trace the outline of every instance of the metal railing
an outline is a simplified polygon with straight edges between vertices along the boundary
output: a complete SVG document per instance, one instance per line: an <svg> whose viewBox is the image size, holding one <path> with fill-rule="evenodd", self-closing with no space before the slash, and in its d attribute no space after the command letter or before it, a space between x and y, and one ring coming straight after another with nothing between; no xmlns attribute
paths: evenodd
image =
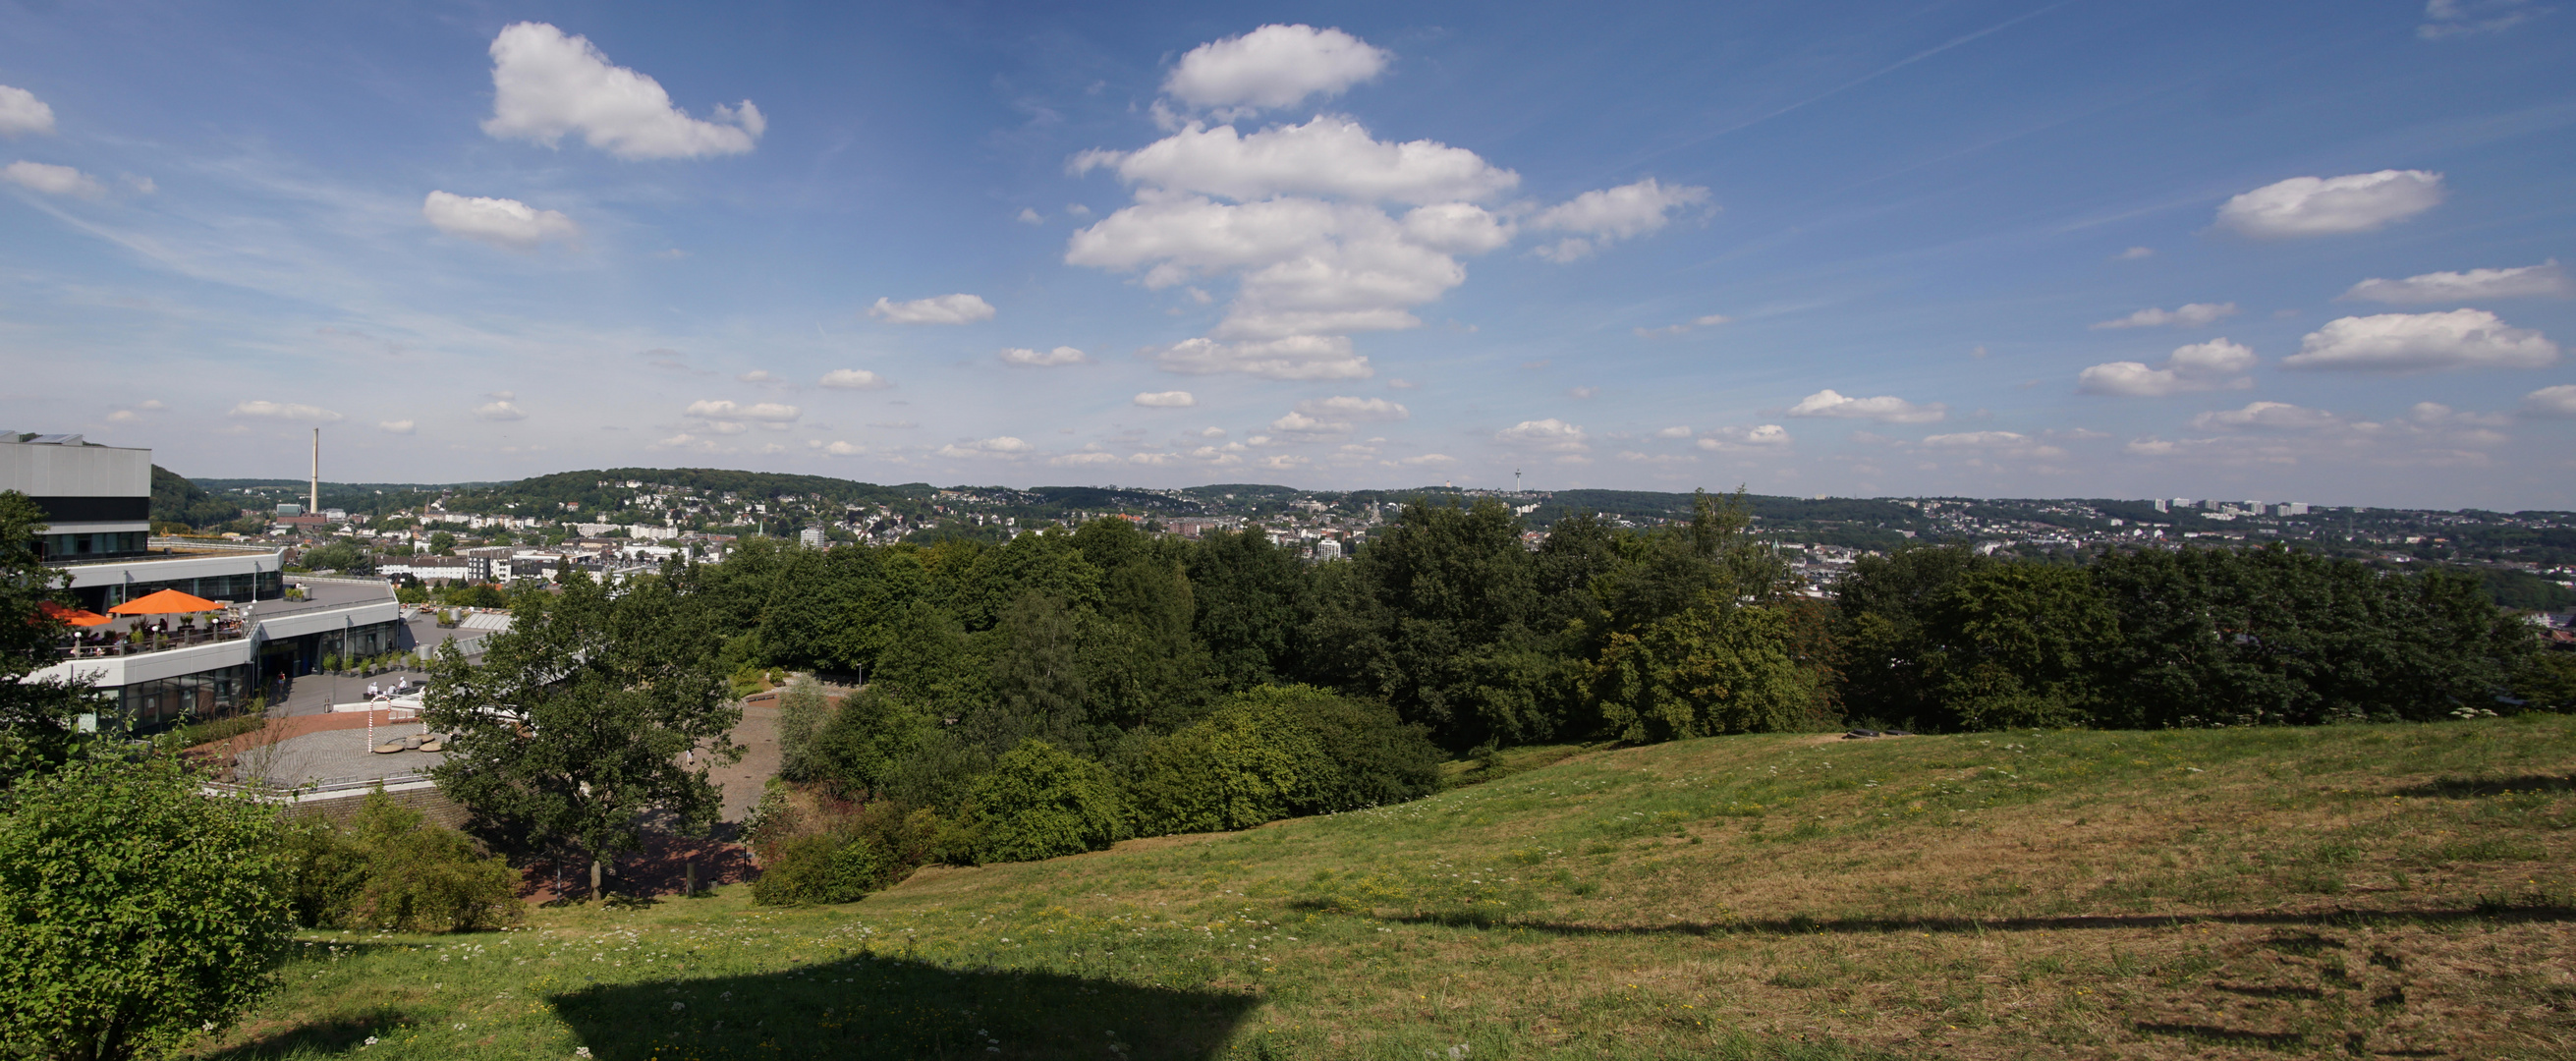
<svg viewBox="0 0 2576 1061"><path fill-rule="evenodd" d="M231 625L209 629L182 627L163 632L118 635L114 642L93 644L70 643L60 646L60 654L67 658L84 659L139 655L247 638L246 624L235 623Z"/></svg>

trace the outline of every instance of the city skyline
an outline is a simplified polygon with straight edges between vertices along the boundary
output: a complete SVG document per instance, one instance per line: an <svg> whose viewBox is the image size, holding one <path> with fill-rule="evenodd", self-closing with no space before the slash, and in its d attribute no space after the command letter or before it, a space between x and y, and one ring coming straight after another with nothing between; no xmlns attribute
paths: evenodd
<svg viewBox="0 0 2576 1061"><path fill-rule="evenodd" d="M1782 496L2254 497L2393 507L2576 509L2576 332L2567 14L2512 0L2361 5L1866 4L1577 12L1529 6L817 9L785 4L657 13L597 6L18 10L0 32L0 348L16 371L0 391L0 425L141 447L192 478L302 477L311 428L324 427L323 478L375 482L485 482L581 468L723 466L895 483L1190 485L1257 481L1318 490L1414 487L1732 489Z"/></svg>

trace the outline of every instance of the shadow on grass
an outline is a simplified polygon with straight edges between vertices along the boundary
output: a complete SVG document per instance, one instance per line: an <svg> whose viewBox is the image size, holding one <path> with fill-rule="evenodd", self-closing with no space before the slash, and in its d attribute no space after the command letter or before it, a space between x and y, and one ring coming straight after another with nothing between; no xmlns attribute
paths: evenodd
<svg viewBox="0 0 2576 1061"><path fill-rule="evenodd" d="M598 1061L647 1061L652 1058L976 1058L1195 1059L1215 1057L1260 999L1247 993L1150 987L1066 974L984 969L954 969L910 959L866 954L773 974L595 986L550 996L556 1012Z"/></svg>
<svg viewBox="0 0 2576 1061"><path fill-rule="evenodd" d="M2576 776L2527 775L2518 777L2485 779L2445 778L2428 783L2395 790L2396 795L2421 798L2465 798L2498 796L2508 792L2523 793L2576 791Z"/></svg>
<svg viewBox="0 0 2576 1061"><path fill-rule="evenodd" d="M364 1013L337 1015L267 1034L218 1053L206 1055L206 1061L249 1061L257 1059L341 1054L362 1046L369 1036L383 1034L407 1024L410 1018L395 1009L380 1007Z"/></svg>
<svg viewBox="0 0 2576 1061"><path fill-rule="evenodd" d="M2252 912L2143 915L2078 915L2008 918L1825 918L1745 919L1716 922L1676 921L1663 925L1586 925L1541 921L1500 912L1424 911L1375 918L1387 922L1498 930L1523 930L1573 936L1887 934L2154 928L2193 924L2352 926L2416 924L2550 922L2576 922L2576 907L2553 902L2521 903L2498 898L2467 908L2401 911L2344 910L2314 913ZM1291 908L1318 913L1349 913L1326 902L1291 902Z"/></svg>

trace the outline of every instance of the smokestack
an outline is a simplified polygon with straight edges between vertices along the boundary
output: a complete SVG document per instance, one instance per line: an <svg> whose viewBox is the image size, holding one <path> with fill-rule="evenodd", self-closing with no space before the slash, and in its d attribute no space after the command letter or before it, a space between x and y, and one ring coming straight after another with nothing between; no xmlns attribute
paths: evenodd
<svg viewBox="0 0 2576 1061"><path fill-rule="evenodd" d="M319 427L313 430L311 477L307 511L308 515L319 515L318 494Z"/></svg>

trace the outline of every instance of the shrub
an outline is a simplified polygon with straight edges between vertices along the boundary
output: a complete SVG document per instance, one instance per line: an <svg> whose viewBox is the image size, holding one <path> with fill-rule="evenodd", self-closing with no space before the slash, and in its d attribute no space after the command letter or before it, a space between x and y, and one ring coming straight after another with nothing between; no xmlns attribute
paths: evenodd
<svg viewBox="0 0 2576 1061"><path fill-rule="evenodd" d="M1122 800L1116 784L1100 764L1075 757L1044 741L1030 740L999 757L992 772L976 780L972 800L981 834L974 855L982 862L1028 861L1105 848L1127 832Z"/></svg>
<svg viewBox="0 0 2576 1061"><path fill-rule="evenodd" d="M1289 816L1330 812L1406 801L1437 790L1440 753L1419 727L1405 725L1386 706L1359 703L1307 685L1264 686L1229 698L1207 719L1150 744L1128 765L1126 790L1136 832L1145 835L1250 827Z"/></svg>
<svg viewBox="0 0 2576 1061"><path fill-rule="evenodd" d="M805 905L855 902L888 882L896 868L894 858L873 839L836 830L787 838L763 854L761 875L752 885L753 901L765 905Z"/></svg>
<svg viewBox="0 0 2576 1061"><path fill-rule="evenodd" d="M282 954L292 927L274 810L241 799L205 797L197 773L172 758L138 761L76 760L57 773L25 779L13 789L17 809L0 819L0 970L0 1038L11 1050L61 1058L110 1059L163 1053L202 1028L220 1027L238 1017L271 985L266 973Z"/></svg>
<svg viewBox="0 0 2576 1061"><path fill-rule="evenodd" d="M501 857L487 854L461 832L426 822L423 816L378 791L369 795L349 828L313 821L288 830L286 847L295 868L292 901L298 922L313 927L363 927L416 932L474 931L515 924L524 916L524 904L517 896L518 876Z"/></svg>

